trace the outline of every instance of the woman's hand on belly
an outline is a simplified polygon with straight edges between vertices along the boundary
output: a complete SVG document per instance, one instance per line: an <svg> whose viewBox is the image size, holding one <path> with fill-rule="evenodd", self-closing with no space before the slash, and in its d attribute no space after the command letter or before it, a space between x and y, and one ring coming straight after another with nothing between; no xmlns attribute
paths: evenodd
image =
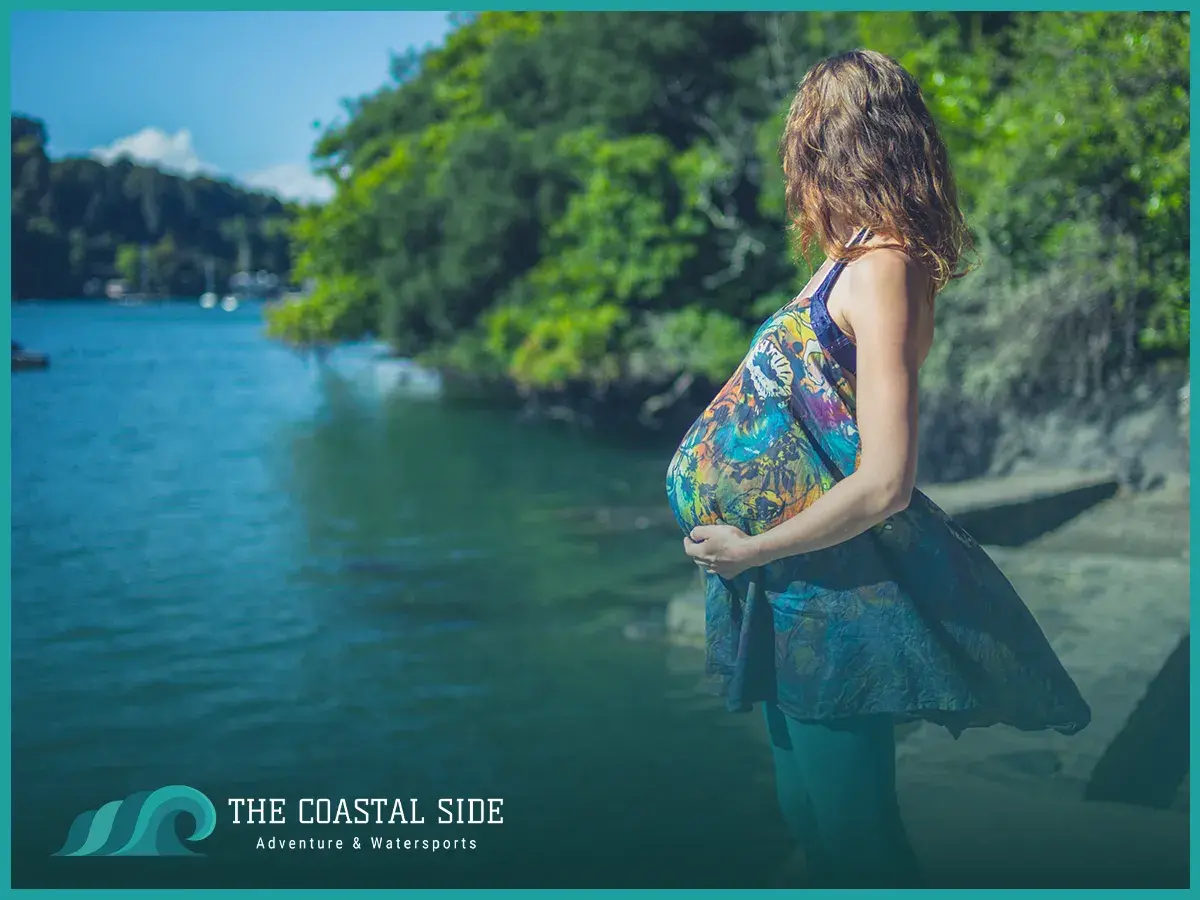
<svg viewBox="0 0 1200 900"><path fill-rule="evenodd" d="M684 540L684 548L687 555L703 569L726 579L732 579L749 569L759 565L755 552L755 544L747 534L734 526L723 524L696 526Z"/></svg>

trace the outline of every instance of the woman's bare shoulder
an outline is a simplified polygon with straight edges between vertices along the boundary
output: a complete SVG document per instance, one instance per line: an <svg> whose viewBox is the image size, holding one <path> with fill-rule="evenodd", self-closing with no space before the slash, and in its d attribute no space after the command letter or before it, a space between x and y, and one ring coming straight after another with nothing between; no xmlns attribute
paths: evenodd
<svg viewBox="0 0 1200 900"><path fill-rule="evenodd" d="M904 306L918 304L930 295L931 280L925 267L901 249L882 245L870 251L847 266L845 273L847 296L854 298L847 306L848 311L855 308L886 306L893 308L898 301Z"/></svg>
<svg viewBox="0 0 1200 900"><path fill-rule="evenodd" d="M906 283L916 277L927 278L924 268L903 249L885 245L877 247L868 247L868 252L847 266L846 275L858 282L865 284L872 282L895 281Z"/></svg>

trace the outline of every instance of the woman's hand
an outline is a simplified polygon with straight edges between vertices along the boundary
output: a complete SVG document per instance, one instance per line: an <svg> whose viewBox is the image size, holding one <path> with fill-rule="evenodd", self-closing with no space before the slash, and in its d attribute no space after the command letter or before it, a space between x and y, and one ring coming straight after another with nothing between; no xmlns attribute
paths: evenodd
<svg viewBox="0 0 1200 900"><path fill-rule="evenodd" d="M730 580L758 564L755 558L753 539L738 528L723 524L695 527L684 540L684 551L704 570Z"/></svg>

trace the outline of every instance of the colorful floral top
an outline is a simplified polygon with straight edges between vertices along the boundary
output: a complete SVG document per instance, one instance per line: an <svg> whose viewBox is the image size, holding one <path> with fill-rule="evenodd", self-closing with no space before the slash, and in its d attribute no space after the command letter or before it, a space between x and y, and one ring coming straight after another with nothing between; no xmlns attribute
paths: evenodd
<svg viewBox="0 0 1200 900"><path fill-rule="evenodd" d="M828 549L784 559L729 580L706 575L707 669L733 710L745 711L755 702L771 700L797 720L823 720L876 712L934 721L959 734L964 728L1003 723L1029 730L1050 728L1072 734L1089 724L1091 712L1027 608L997 566L966 532L918 490L907 509L860 536ZM800 297L771 316L757 331L748 355L683 440L668 469L666 494L684 533L698 525L722 522L758 534L797 514L857 467L860 452L853 393L838 355L828 352L818 335L828 335L826 296L843 265L835 265L812 299Z"/></svg>

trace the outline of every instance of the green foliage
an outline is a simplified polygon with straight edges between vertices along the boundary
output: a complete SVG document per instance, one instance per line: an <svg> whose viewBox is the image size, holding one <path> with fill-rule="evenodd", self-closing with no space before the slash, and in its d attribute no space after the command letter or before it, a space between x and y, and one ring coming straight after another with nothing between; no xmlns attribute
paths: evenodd
<svg viewBox="0 0 1200 900"><path fill-rule="evenodd" d="M297 347L306 348L324 345L337 338L363 335L369 331L370 325L362 320L363 310L367 308L363 301L361 281L353 276L344 276L340 278L320 280L312 293L298 299L284 301L274 306L268 318L268 334Z"/></svg>
<svg viewBox="0 0 1200 900"><path fill-rule="evenodd" d="M123 244L118 247L114 263L114 267L119 276L130 283L137 283L141 266L141 248L137 245Z"/></svg>
<svg viewBox="0 0 1200 900"><path fill-rule="evenodd" d="M107 166L91 159L73 158L52 161L46 156L47 133L42 122L19 116L12 116L12 288L14 298L50 298L81 297L89 283L119 277L144 290L179 295L197 295L205 290L205 265L211 259L217 284L224 284L242 262L286 277L290 269L288 239L283 226L294 212L277 199L205 177L186 179L123 160ZM148 266L142 267L142 247L146 248ZM143 285L143 270L150 280Z"/></svg>
<svg viewBox="0 0 1200 900"><path fill-rule="evenodd" d="M1183 351L1188 342L1189 270L1187 262L1189 226L1189 14L1150 13L1111 14L1075 13L1021 20L1015 41L1020 50L1011 63L1020 76L998 101L993 115L987 189L979 192L979 214L992 223L997 242L1021 264L1041 269L1062 258L1073 220L1123 234L1135 244L1137 285L1129 301L1145 312L1139 318L1142 342L1149 348Z"/></svg>
<svg viewBox="0 0 1200 900"><path fill-rule="evenodd" d="M378 333L397 349L463 371L504 377L530 389L603 388L617 381L672 382L681 374L721 381L738 362L755 325L792 296L812 270L788 248L777 147L790 94L807 67L824 55L866 45L898 57L917 77L952 152L962 200L980 247L981 268L946 292L929 382L990 398L1090 385L1158 354L1183 355L1188 341L1189 16L1177 13L493 13L464 19L441 48L395 61L393 83L350 104L348 122L322 136L314 155L339 185L330 205L303 213L293 229L298 277L315 279L318 291L304 304L275 311L272 331L303 343ZM23 184L38 184L40 169L22 170Z"/></svg>
<svg viewBox="0 0 1200 900"><path fill-rule="evenodd" d="M727 378L744 356L752 335L751 331L741 319L721 312L690 306L681 309L647 317L644 328L630 341L631 371L650 382L662 381L677 373L692 373L718 383Z"/></svg>
<svg viewBox="0 0 1200 900"><path fill-rule="evenodd" d="M589 379L600 385L621 377L621 365L615 349L624 328L637 321L637 314L668 302L684 263L696 253L694 238L702 229L689 197L678 195L697 166L692 153L676 155L668 143L658 136L640 136L608 141L595 128L565 134L558 143L557 153L578 175L580 183L561 217L548 228L543 259L506 293L506 301L487 316L489 346L495 354L511 353L510 375L520 383L540 387L561 387L573 380Z"/></svg>

